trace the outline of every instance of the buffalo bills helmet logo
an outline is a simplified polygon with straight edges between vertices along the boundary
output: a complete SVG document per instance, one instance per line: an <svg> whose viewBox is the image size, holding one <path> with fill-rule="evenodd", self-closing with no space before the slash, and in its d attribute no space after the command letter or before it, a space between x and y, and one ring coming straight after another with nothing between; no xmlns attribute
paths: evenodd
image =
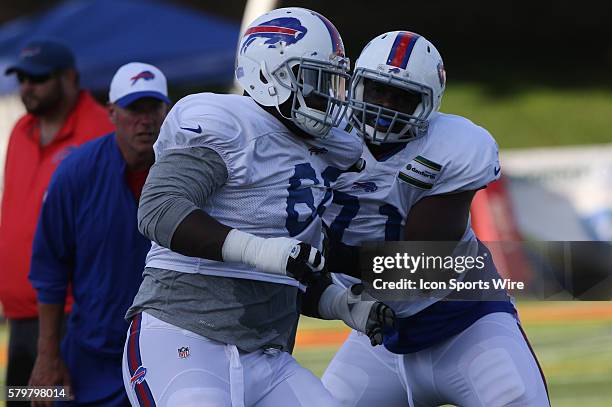
<svg viewBox="0 0 612 407"><path fill-rule="evenodd" d="M267 21L262 23L247 30L244 35L245 38L240 52L243 54L250 44L259 39L265 39L264 44L268 44L269 49L283 41L286 45L291 45L296 43L304 37L307 32L307 28L301 25L301 23L297 18L291 17L282 17Z"/></svg>
<svg viewBox="0 0 612 407"><path fill-rule="evenodd" d="M143 71L129 79L132 81L132 85L133 85L140 79L142 79L148 81L152 80L156 77L155 76L151 71L145 70L147 71Z"/></svg>

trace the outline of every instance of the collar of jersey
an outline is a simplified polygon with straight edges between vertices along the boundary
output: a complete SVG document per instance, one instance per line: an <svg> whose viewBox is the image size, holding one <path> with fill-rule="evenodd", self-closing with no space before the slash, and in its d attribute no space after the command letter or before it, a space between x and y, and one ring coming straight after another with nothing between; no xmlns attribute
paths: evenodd
<svg viewBox="0 0 612 407"><path fill-rule="evenodd" d="M380 162L384 162L386 161L398 153L405 149L408 144L409 143L402 143L396 147L391 149L380 157L376 157L368 147L368 151L369 150L371 155L376 161Z"/></svg>

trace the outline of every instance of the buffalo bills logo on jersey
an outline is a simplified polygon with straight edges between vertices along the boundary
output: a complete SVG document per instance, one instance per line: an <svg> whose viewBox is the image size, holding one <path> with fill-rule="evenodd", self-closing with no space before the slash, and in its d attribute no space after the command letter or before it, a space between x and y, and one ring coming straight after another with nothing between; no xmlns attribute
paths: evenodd
<svg viewBox="0 0 612 407"><path fill-rule="evenodd" d="M324 154L328 153L328 149L327 149L323 147L316 147L314 146L309 148L310 155L317 155Z"/></svg>
<svg viewBox="0 0 612 407"><path fill-rule="evenodd" d="M143 382L146 375L147 370L144 366L139 366L130 379L130 383L132 387Z"/></svg>
<svg viewBox="0 0 612 407"><path fill-rule="evenodd" d="M360 189L366 192L373 192L377 191L378 187L374 182L354 182L352 187L350 188L354 190L358 190Z"/></svg>
<svg viewBox="0 0 612 407"><path fill-rule="evenodd" d="M388 73L399 74L400 72L400 68L394 67L388 69Z"/></svg>
<svg viewBox="0 0 612 407"><path fill-rule="evenodd" d="M147 81L154 80L155 76L152 72L147 70L148 71L143 71L129 79L132 81L132 86L140 79Z"/></svg>
<svg viewBox="0 0 612 407"><path fill-rule="evenodd" d="M244 41L240 52L244 53L251 43L259 39L265 40L264 44L271 48L282 42L286 45L291 45L296 43L304 37L307 32L307 28L302 25L299 19L291 17L283 17L264 22L247 30L244 35Z"/></svg>

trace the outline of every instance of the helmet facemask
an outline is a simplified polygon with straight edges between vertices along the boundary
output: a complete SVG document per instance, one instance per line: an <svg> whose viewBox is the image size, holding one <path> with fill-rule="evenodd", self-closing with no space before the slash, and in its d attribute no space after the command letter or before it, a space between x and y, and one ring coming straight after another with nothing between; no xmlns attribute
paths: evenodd
<svg viewBox="0 0 612 407"><path fill-rule="evenodd" d="M364 138L373 144L408 142L426 134L428 127L428 119L434 109L433 90L429 87L422 84L382 72L364 68L358 68L355 73L351 87L350 108L350 122Z"/></svg>
<svg viewBox="0 0 612 407"><path fill-rule="evenodd" d="M319 60L303 58L293 58L289 59L271 73L277 83L291 91L291 105L290 118L298 127L314 137L319 138L325 138L332 127L338 126L344 115L347 106L346 95L346 84L350 77L347 71L348 67L348 58L336 57L335 63L325 63Z"/></svg>

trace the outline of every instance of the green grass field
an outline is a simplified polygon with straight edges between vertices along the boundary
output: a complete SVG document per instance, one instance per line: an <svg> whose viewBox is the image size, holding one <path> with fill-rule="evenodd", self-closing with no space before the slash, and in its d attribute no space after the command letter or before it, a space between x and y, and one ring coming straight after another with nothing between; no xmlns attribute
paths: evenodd
<svg viewBox="0 0 612 407"><path fill-rule="evenodd" d="M612 319L584 318L579 320L538 320L529 319L524 326L544 371L547 379L552 406L557 407L607 407L612 406ZM336 349L336 346L308 347L296 348L295 356L297 360L320 377ZM340 325L336 322L315 320L304 318L301 323L300 328L324 333L338 329ZM545 307L550 308L551 304L532 304L531 308ZM574 303L577 308L586 304Z"/></svg>
<svg viewBox="0 0 612 407"><path fill-rule="evenodd" d="M462 85L451 85L446 89L440 111L461 115L488 129L498 142L501 149L512 148L601 143L612 143L612 120L610 119L612 110L612 93L608 91L590 90L562 90L546 88L536 89L532 88L520 90L510 94L501 94L479 85L466 84Z"/></svg>
<svg viewBox="0 0 612 407"><path fill-rule="evenodd" d="M546 315L553 306L566 306L569 304L557 303L530 304L529 309L539 314L525 319L525 328L546 375L553 407L608 407L612 405L612 317L601 318L597 315L572 319L546 318L539 319L539 315ZM297 360L320 377L339 346L339 342L329 345L298 345L295 352ZM322 321L303 317L300 327L300 332L310 332L316 339L335 334L344 327L339 323L334 321ZM5 366L6 325L0 325L0 332L0 371L0 387L3 383ZM589 305L582 303L572 303L570 307L584 307Z"/></svg>

